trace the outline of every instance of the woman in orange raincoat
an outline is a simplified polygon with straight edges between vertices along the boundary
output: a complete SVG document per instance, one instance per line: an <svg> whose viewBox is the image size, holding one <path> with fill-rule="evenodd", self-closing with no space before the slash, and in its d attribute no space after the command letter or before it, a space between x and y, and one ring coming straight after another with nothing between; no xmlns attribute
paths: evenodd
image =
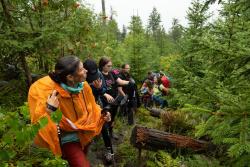
<svg viewBox="0 0 250 167"><path fill-rule="evenodd" d="M56 155L62 155L62 157L68 161L71 167L83 167L90 166L88 161L85 156L84 148L89 144L93 137L99 134L105 121L110 121L110 114L102 115L100 107L96 103L90 87L87 82L85 82L87 71L83 67L83 65L79 58L72 56L67 56L59 59L55 66L55 71L35 82L30 88L28 96L28 101L32 123L36 124L41 118L48 117L48 123L44 128L40 129L33 142L38 146L48 148ZM57 110L58 107L62 113L62 119L58 125L51 120L50 115L53 112ZM58 135L57 128L60 129L60 135Z"/></svg>

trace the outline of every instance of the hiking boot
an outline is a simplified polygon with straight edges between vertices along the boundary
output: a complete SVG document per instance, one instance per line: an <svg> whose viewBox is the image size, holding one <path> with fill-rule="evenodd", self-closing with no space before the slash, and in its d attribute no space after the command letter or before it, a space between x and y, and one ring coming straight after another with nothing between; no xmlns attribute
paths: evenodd
<svg viewBox="0 0 250 167"><path fill-rule="evenodd" d="M107 148L104 154L105 160L106 162L111 163L112 163L112 162L114 158L114 154L112 153L111 152L111 148Z"/></svg>

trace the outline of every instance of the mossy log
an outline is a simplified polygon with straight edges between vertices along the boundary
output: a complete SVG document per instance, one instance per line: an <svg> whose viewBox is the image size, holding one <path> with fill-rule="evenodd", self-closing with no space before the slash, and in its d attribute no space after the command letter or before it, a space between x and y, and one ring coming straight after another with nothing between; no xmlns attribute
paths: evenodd
<svg viewBox="0 0 250 167"><path fill-rule="evenodd" d="M197 152L198 151L204 151L208 149L211 145L209 142L201 140L197 140L190 137L180 135L157 130L138 125L134 127L134 128L131 135L130 141L133 146L139 149L141 149L154 150L152 151L163 149L174 149L178 148L183 149L190 149Z"/></svg>
<svg viewBox="0 0 250 167"><path fill-rule="evenodd" d="M151 116L160 118L161 113L166 112L162 109L156 108L147 108L147 109L150 113Z"/></svg>

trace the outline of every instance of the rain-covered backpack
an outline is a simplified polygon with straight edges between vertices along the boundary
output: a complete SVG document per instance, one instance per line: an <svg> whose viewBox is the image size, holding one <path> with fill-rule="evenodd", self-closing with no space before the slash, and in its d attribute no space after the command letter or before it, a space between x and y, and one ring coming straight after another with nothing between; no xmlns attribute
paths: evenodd
<svg viewBox="0 0 250 167"><path fill-rule="evenodd" d="M170 86L170 81L168 77L164 75L165 76L162 76L161 80L163 85L165 88L169 88Z"/></svg>
<svg viewBox="0 0 250 167"><path fill-rule="evenodd" d="M111 71L113 74L118 76L120 74L120 70L118 69L112 69Z"/></svg>

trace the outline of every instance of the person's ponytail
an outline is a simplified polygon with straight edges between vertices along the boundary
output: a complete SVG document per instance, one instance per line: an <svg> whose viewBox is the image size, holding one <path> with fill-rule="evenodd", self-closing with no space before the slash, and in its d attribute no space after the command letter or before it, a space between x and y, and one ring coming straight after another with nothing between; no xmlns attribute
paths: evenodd
<svg viewBox="0 0 250 167"><path fill-rule="evenodd" d="M59 84L62 82L59 76L54 72L50 72L49 75L50 78L55 82Z"/></svg>
<svg viewBox="0 0 250 167"><path fill-rule="evenodd" d="M74 56L64 56L66 57L61 57L57 62L55 66L55 67L54 71L49 73L50 78L55 82L59 84L63 83L66 84L67 82L67 75L72 74L74 74L77 70L81 61L80 60L78 57Z"/></svg>

